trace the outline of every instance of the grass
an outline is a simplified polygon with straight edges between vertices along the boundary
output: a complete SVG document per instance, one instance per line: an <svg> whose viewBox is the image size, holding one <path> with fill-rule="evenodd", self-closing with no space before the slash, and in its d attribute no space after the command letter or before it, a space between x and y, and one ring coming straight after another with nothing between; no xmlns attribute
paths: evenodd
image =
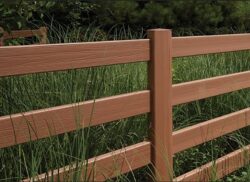
<svg viewBox="0 0 250 182"><path fill-rule="evenodd" d="M83 69L47 73L43 73L14 77L0 78L0 116L21 112L88 100L146 89L147 85L147 63L141 63L129 64ZM83 129L61 135L23 144L8 148L0 149L0 181L18 181L26 177L36 176L41 173L70 164L83 161L88 158L140 142L148 138L150 124L148 114L136 116L99 126ZM243 71L250 70L250 53L246 51L234 53L228 53L181 58L175 59L173 63L173 82L177 83ZM250 89L245 89L235 92L176 106L175 105L173 116L175 130L242 109L250 106ZM243 146L249 144L249 127L184 151L177 154L174 158L174 171L176 176L180 175ZM146 35L142 33L134 34L126 28L117 30L113 29L109 34L101 32L99 28L78 29L74 28L56 27L51 23L49 34L50 42L63 42L90 41L112 39L121 39L142 38ZM152 175L149 167L145 167L107 181L148 181ZM246 167L221 180L225 181L249 179L250 175L249 167ZM80 179L76 175L75 182Z"/></svg>
<svg viewBox="0 0 250 182"><path fill-rule="evenodd" d="M175 82L182 82L205 78L249 70L250 66L248 62L249 60L249 52L239 52L237 53L229 53L219 54L177 59L175 63L175 74L174 76ZM242 90L214 97L177 106L174 109L174 123L176 130L182 128L226 114L249 107L249 89ZM228 153L249 143L249 127L243 129L225 136L216 139L185 151L178 153L175 160L177 164L175 167L176 176L188 171L208 162L222 156L227 153Z"/></svg>

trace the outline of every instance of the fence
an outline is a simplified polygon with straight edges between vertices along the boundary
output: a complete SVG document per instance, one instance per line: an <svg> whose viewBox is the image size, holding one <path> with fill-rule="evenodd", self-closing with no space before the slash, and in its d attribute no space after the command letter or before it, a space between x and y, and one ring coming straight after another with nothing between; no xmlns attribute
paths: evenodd
<svg viewBox="0 0 250 182"><path fill-rule="evenodd" d="M32 37L36 36L39 37L40 44L46 44L47 40L47 28L45 27L40 27L39 29L33 30L21 30L11 31L10 33L6 31L4 31L4 29L0 27L0 33L3 33L2 37L0 37L0 46L4 46L4 41L10 39L25 38Z"/></svg>
<svg viewBox="0 0 250 182"><path fill-rule="evenodd" d="M103 180L153 163L157 180L168 181L208 181L211 176L212 166L217 168L217 177L221 178L243 166L249 162L249 158L245 157L250 153L250 145L229 154L203 166L173 179L172 172L173 158L174 154L244 127L250 125L250 112L249 108L207 121L176 131L172 132L172 107L176 105L222 94L250 87L250 71L238 73L172 85L171 63L173 57L177 57L234 51L250 49L250 34L243 34L208 36L178 37L171 37L171 30L157 29L148 31L148 39L138 40L110 41L47 45L0 47L0 76L7 76L72 69L144 61L148 61L149 71L149 90L146 90L114 96L79 103L60 106L7 116L0 117L0 148L8 147L18 144L72 131L78 129L74 120L74 109L85 111L80 125L83 127L93 126L128 117L151 112L152 132L151 141L146 141L89 159L86 165L87 169L81 172L86 175L90 175L90 168L94 168L94 174L95 180ZM48 173L49 175L61 180L66 176L71 177L75 166L70 165ZM32 179L27 179L23 181L49 180L44 173Z"/></svg>

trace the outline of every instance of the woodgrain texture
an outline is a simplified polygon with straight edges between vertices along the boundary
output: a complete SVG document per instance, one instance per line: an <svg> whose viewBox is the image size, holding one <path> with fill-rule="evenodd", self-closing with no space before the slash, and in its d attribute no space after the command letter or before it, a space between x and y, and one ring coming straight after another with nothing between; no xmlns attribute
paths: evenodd
<svg viewBox="0 0 250 182"><path fill-rule="evenodd" d="M228 154L218 159L214 162L211 162L193 170L176 178L174 181L179 182L191 182L189 181L196 182L203 182L210 181L212 176L216 175L217 179L223 178L225 176L231 173L248 164L249 164L250 160L250 145L249 145L245 147Z"/></svg>
<svg viewBox="0 0 250 182"><path fill-rule="evenodd" d="M149 61L149 40L145 39L143 40L135 40L113 41L90 42L86 43L75 43L61 44L39 45L17 46L12 46L0 47L0 76L16 75L23 74L42 72L57 71L61 70L81 68L97 66L101 66L115 64L128 63L142 61Z"/></svg>
<svg viewBox="0 0 250 182"><path fill-rule="evenodd" d="M172 86L172 68L171 64L172 60L172 50L171 39L172 35L171 30L159 29L148 30L148 36L150 39L150 50L149 75L149 85L151 93L151 112L152 132L151 136L152 140L152 161L154 166L156 178L157 181L170 181L172 178L173 161L172 156L172 104L171 100Z"/></svg>
<svg viewBox="0 0 250 182"><path fill-rule="evenodd" d="M193 101L201 99L218 95L231 92L250 87L250 71L246 71L244 72L236 73L227 75L210 78L182 83L173 85L173 105L176 105Z"/></svg>
<svg viewBox="0 0 250 182"><path fill-rule="evenodd" d="M239 111L226 115L207 121L197 124L193 126L187 127L183 129L173 132L173 149L174 153L176 153L192 147L211 140L229 133L242 128L250 125L250 109L248 108L243 110Z"/></svg>
<svg viewBox="0 0 250 182"><path fill-rule="evenodd" d="M85 102L66 105L45 109L23 113L0 117L0 148L6 147L30 141L35 140L68 132L81 128L97 125L124 118L149 112L150 110L149 95L149 91L141 91L132 93L109 97Z"/></svg>
<svg viewBox="0 0 250 182"><path fill-rule="evenodd" d="M197 55L213 53L217 53L234 51L245 50L249 50L250 48L250 34L229 34L227 35L221 35L199 36L179 37L175 37L172 39L173 43L173 57L179 57Z"/></svg>
<svg viewBox="0 0 250 182"><path fill-rule="evenodd" d="M26 179L22 182L41 181L52 181L52 175L55 181L72 181L74 172L79 170L82 175L81 180L84 180L86 176L92 181L104 181L111 178L128 172L141 167L148 165L150 162L150 142L145 141L137 144L133 145L111 152L92 158L88 160L83 163L78 163L78 167L74 164L52 171L51 171L46 174L42 174L37 176L32 179Z"/></svg>

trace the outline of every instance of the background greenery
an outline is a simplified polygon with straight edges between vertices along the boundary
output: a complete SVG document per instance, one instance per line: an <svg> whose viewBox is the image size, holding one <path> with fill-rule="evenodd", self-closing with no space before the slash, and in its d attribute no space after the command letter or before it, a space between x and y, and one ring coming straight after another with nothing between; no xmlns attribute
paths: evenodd
<svg viewBox="0 0 250 182"><path fill-rule="evenodd" d="M62 25L69 25L85 27L93 26L100 27L102 31L107 32L113 27L128 26L135 31L151 28L160 27L173 29L175 34L216 34L234 32L244 32L249 31L250 27L249 14L250 16L250 1L228 0L227 1L215 0L204 1L200 0L170 0L166 1L142 0L95 0L91 1L77 0L65 0L61 1L55 0L41 0L37 1L25 0L2 0L0 3L0 25L9 30L14 29L29 28L51 22L52 19L58 22Z"/></svg>

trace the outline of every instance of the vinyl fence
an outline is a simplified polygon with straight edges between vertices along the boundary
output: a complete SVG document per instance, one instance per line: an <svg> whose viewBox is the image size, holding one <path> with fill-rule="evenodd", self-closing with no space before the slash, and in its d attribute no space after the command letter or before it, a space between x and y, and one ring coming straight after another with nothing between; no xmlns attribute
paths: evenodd
<svg viewBox="0 0 250 182"><path fill-rule="evenodd" d="M0 117L0 148L7 147L76 130L78 126L74 121L75 116L74 109L81 109L84 113L81 122L81 128L94 126L145 113L150 113L152 125L152 133L150 141L146 141L89 159L84 164L88 168L82 171L82 175L94 175L94 180L101 181L153 163L157 181L208 181L211 176L211 169L216 167L217 177L221 178L243 166L249 162L250 146L233 152L201 167L173 179L172 171L173 167L173 155L179 152L250 125L250 112L249 108L216 118L173 132L172 111L173 106L230 92L250 87L250 71L248 71L172 85L172 58L205 54L245 50L250 50L250 34L241 34L206 36L172 37L171 30L163 29L148 30L148 39L81 43L0 47L0 77L8 76L91 67L147 61L149 69L148 73L149 83L149 89L140 91L87 101L76 104L71 104ZM62 180L67 176L69 180L74 172L74 165L69 165L24 181L50 180L53 175L55 180Z"/></svg>

